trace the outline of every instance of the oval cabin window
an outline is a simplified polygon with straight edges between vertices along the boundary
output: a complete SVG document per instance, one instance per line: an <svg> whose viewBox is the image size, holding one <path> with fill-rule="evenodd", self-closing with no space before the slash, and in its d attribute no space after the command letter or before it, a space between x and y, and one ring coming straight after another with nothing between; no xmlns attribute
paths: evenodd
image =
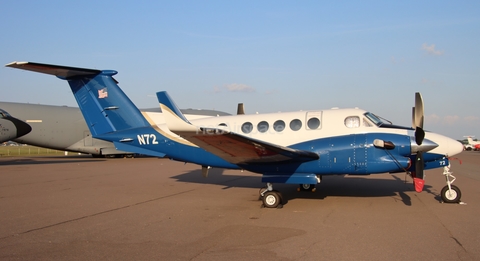
<svg viewBox="0 0 480 261"><path fill-rule="evenodd" d="M314 129L318 129L320 125L320 120L318 118L314 117L315 118L310 118L307 123L308 128L313 130Z"/></svg>
<svg viewBox="0 0 480 261"><path fill-rule="evenodd" d="M261 121L259 124L258 122L257 129L260 133L264 133L267 132L268 128L269 130L269 126L268 122L264 121Z"/></svg>
<svg viewBox="0 0 480 261"><path fill-rule="evenodd" d="M242 125L241 129L243 133L247 134L251 132L253 130L253 126L252 123L248 122L247 122L243 124Z"/></svg>
<svg viewBox="0 0 480 261"><path fill-rule="evenodd" d="M349 128L358 128L360 125L360 118L357 116L350 116L346 118L344 122L345 122L345 126Z"/></svg>
<svg viewBox="0 0 480 261"><path fill-rule="evenodd" d="M298 119L295 119L291 121L290 124L290 128L294 131L298 131L302 126L302 122Z"/></svg>
<svg viewBox="0 0 480 261"><path fill-rule="evenodd" d="M285 122L282 120L278 120L274 122L273 127L276 132L282 132L285 128Z"/></svg>

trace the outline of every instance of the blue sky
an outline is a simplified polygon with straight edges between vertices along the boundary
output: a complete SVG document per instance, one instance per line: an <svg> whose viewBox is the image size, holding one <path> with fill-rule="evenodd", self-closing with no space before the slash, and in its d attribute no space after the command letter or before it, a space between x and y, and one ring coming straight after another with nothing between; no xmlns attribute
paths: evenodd
<svg viewBox="0 0 480 261"><path fill-rule="evenodd" d="M360 107L402 125L410 125L415 92L422 92L425 104L425 128L460 140L465 135L474 135L480 138L480 114L478 108L480 77L480 1L207 1L80 1L41 1L3 0L0 10L0 57L3 64L15 61L29 61L78 67L116 70L120 73L116 77L122 88L139 108L158 107L155 95L156 91L167 90L181 108L195 108L214 109L234 113L238 102L244 102L247 113ZM1 101L77 106L66 82L50 76L3 67L0 71Z"/></svg>

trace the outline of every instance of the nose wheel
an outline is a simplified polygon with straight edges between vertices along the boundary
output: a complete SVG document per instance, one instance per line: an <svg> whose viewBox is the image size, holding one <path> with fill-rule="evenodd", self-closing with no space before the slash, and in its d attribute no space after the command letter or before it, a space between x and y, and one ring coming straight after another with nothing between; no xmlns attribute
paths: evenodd
<svg viewBox="0 0 480 261"><path fill-rule="evenodd" d="M450 189L448 185L446 185L441 191L441 197L444 203L456 203L460 202L461 195L461 191L460 190L457 186L453 185L452 185L451 184Z"/></svg>
<svg viewBox="0 0 480 261"><path fill-rule="evenodd" d="M456 186L451 184L457 179L452 174L452 172L450 172L450 165L444 167L444 171L443 173L445 176L447 185L442 188L441 193L441 197L444 203L460 203L461 196L461 192L459 188Z"/></svg>

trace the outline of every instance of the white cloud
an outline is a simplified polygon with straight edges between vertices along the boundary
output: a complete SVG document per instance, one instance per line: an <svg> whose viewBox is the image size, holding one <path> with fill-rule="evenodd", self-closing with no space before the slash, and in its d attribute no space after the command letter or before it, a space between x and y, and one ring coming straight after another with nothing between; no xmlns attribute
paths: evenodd
<svg viewBox="0 0 480 261"><path fill-rule="evenodd" d="M216 85L213 89L214 94L215 93L219 93L222 92L222 88L217 86Z"/></svg>
<svg viewBox="0 0 480 261"><path fill-rule="evenodd" d="M439 116L435 114L430 115L426 116L426 117L425 121L429 123L427 124L438 124L440 121L441 120Z"/></svg>
<svg viewBox="0 0 480 261"><path fill-rule="evenodd" d="M403 63L405 62L404 58L396 58L395 56L391 56L390 60L392 64L396 64Z"/></svg>
<svg viewBox="0 0 480 261"><path fill-rule="evenodd" d="M476 116L466 116L465 118L464 116L464 121L468 124L475 124L479 122L480 118Z"/></svg>
<svg viewBox="0 0 480 261"><path fill-rule="evenodd" d="M436 50L435 48L435 44L427 45L429 44L425 43L422 45L422 49L426 51L428 55L429 54L432 55L439 56L444 54L444 51L442 50Z"/></svg>
<svg viewBox="0 0 480 261"><path fill-rule="evenodd" d="M459 121L460 117L456 115L450 116L452 115L447 115L449 116L445 116L443 120L444 124L449 125L453 125L457 123Z"/></svg>
<svg viewBox="0 0 480 261"><path fill-rule="evenodd" d="M425 122L429 125L450 126L458 124L464 124L471 126L480 124L480 117L471 115L469 116L463 116L461 117L457 115L452 115L440 116L436 114L433 114L429 115L425 115Z"/></svg>
<svg viewBox="0 0 480 261"><path fill-rule="evenodd" d="M218 86L213 87L213 93L220 93L224 91L231 92L240 92L249 93L257 91L252 87L245 84L240 84L234 83L232 84L227 84L220 87Z"/></svg>
<svg viewBox="0 0 480 261"><path fill-rule="evenodd" d="M230 91L231 92L255 92L255 89L252 87L245 84L240 84L235 83L231 84L225 85L226 90Z"/></svg>
<svg viewBox="0 0 480 261"><path fill-rule="evenodd" d="M267 95L273 95L277 93L278 93L278 91L274 89L270 89L272 90L266 90L265 93Z"/></svg>

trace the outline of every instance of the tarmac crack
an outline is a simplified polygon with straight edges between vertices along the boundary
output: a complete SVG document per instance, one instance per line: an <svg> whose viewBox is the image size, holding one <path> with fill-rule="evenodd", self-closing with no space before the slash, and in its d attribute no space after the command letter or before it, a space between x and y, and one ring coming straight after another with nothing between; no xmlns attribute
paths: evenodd
<svg viewBox="0 0 480 261"><path fill-rule="evenodd" d="M427 206L417 195L415 195L417 198L424 206L430 213L433 217L434 216L441 225L448 233L451 239L455 241L458 246L468 255L470 255L466 248L463 245L453 234L452 232L441 219L439 216L438 216L429 208Z"/></svg>
<svg viewBox="0 0 480 261"><path fill-rule="evenodd" d="M60 225L77 221L96 216L116 211L136 206L144 204L163 199L183 194L196 190L194 189L190 189L192 190L188 190L168 195L156 198L151 199L144 201L116 208L84 216L68 220L45 226L37 228L32 229L12 235L7 236L0 238L0 240L8 238L17 235L21 235L41 230L53 227Z"/></svg>

